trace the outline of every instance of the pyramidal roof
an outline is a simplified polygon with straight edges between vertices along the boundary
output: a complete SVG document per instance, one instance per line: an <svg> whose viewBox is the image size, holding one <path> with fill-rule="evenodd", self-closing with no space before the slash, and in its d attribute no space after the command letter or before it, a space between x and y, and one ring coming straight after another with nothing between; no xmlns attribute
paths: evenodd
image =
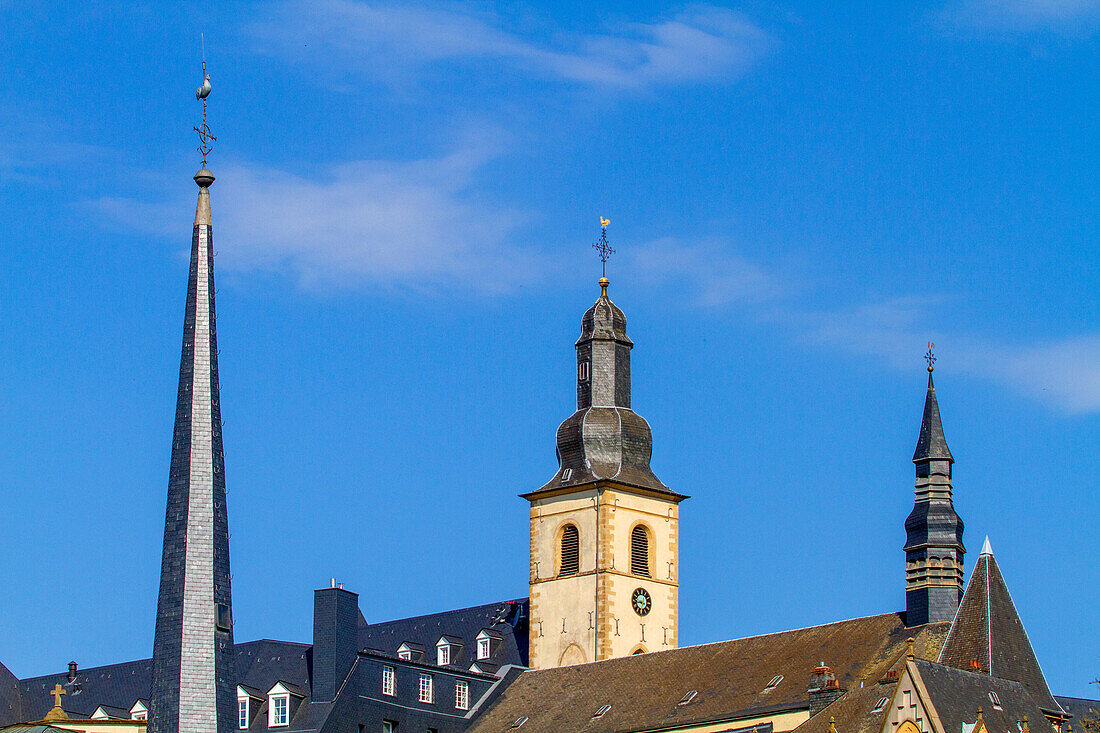
<svg viewBox="0 0 1100 733"><path fill-rule="evenodd" d="M987 539L984 545L938 659L938 663L972 672L976 665L992 676L1022 683L1041 708L1056 712L1062 710L1052 696Z"/></svg>
<svg viewBox="0 0 1100 733"><path fill-rule="evenodd" d="M929 371L926 399L918 441L913 458L914 463L926 460L945 460L953 462L953 457L947 445L943 429L931 371Z"/></svg>

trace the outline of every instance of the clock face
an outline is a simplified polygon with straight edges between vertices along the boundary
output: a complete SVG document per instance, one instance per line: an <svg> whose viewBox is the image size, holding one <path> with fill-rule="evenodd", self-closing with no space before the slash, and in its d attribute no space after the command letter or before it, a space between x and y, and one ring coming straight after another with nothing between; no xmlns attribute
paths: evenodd
<svg viewBox="0 0 1100 733"><path fill-rule="evenodd" d="M633 610L640 616L646 616L652 609L652 600L650 595L644 588L638 588L633 592L631 600Z"/></svg>

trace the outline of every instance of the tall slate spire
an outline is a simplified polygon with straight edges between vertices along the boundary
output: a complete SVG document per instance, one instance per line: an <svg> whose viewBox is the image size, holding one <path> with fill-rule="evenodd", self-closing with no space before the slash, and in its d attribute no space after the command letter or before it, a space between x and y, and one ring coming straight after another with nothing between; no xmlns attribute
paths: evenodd
<svg viewBox="0 0 1100 733"><path fill-rule="evenodd" d="M932 622L951 621L955 616L963 591L963 523L953 508L951 474L954 461L944 436L932 374L932 357L930 344L927 390L922 422L913 459L916 475L914 508L905 522L907 539L904 548L906 555L906 625L915 626Z"/></svg>
<svg viewBox="0 0 1100 733"><path fill-rule="evenodd" d="M237 727L227 514L218 376L212 229L209 189L215 178L205 166L210 136L205 121L205 97L210 88L208 76L196 96L204 102L204 127L196 128L203 142L203 167L194 177L199 189L194 225L167 502L160 586L155 633L149 733L227 733Z"/></svg>

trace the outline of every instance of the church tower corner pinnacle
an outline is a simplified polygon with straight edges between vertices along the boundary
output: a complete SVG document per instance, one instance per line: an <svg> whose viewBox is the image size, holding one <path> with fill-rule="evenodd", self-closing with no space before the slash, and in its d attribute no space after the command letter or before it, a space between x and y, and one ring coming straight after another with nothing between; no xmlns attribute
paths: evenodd
<svg viewBox="0 0 1100 733"><path fill-rule="evenodd" d="M196 129L202 142L203 167L195 176L199 191L194 222L167 499L160 584L154 642L149 733L227 733L236 728L236 690L227 516L218 373L212 231L209 189L215 179L205 165L211 137L205 121L205 100L210 88L204 65L204 81L196 96L204 102L203 126Z"/></svg>
<svg viewBox="0 0 1100 733"><path fill-rule="evenodd" d="M913 460L916 475L914 507L905 522L906 538L904 549L906 556L906 625L913 626L934 622L949 622L954 618L964 589L963 558L966 551L962 541L964 524L952 505L952 467L954 460L945 440L932 374L934 357L929 343L928 359L928 383L923 416Z"/></svg>
<svg viewBox="0 0 1100 733"><path fill-rule="evenodd" d="M668 489L651 470L652 435L649 424L631 408L631 340L626 333L626 315L608 297L610 282L604 273L599 282L600 296L581 318L581 333L575 344L577 410L558 427L556 441L559 468L551 480L540 488L522 496L530 502L530 584L529 665L533 668L555 667L674 648L678 645L678 533L679 503L687 497ZM606 239L607 220L602 220L604 231L596 247L604 262L611 251Z"/></svg>

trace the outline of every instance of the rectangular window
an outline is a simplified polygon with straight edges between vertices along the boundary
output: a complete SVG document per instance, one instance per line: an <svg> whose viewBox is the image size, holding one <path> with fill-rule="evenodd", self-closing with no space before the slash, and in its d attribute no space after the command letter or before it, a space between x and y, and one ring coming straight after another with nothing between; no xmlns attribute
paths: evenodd
<svg viewBox="0 0 1100 733"><path fill-rule="evenodd" d="M478 639L478 644L477 659L480 660L488 659L491 654L491 644L490 639L486 638Z"/></svg>
<svg viewBox="0 0 1100 733"><path fill-rule="evenodd" d="M397 730L397 723L390 721L383 721L382 726L382 733L395 733Z"/></svg>
<svg viewBox="0 0 1100 733"><path fill-rule="evenodd" d="M289 695L271 696L269 726L273 727L289 725Z"/></svg>
<svg viewBox="0 0 1100 733"><path fill-rule="evenodd" d="M433 675L421 673L419 677L418 696L419 703L432 703L434 699L433 688Z"/></svg>
<svg viewBox="0 0 1100 733"><path fill-rule="evenodd" d="M578 363L578 380L583 382L588 381L589 377L589 364L586 360Z"/></svg>
<svg viewBox="0 0 1100 733"><path fill-rule="evenodd" d="M450 645L442 645L437 648L437 664L440 666L444 666L450 664Z"/></svg>
<svg viewBox="0 0 1100 733"><path fill-rule="evenodd" d="M455 694L455 705L456 709L465 711L469 709L469 687L467 682L463 681L459 681L456 683Z"/></svg>
<svg viewBox="0 0 1100 733"><path fill-rule="evenodd" d="M238 700L238 728L244 730L248 728L249 720L249 701L247 697L242 699Z"/></svg>
<svg viewBox="0 0 1100 733"><path fill-rule="evenodd" d="M393 696L395 695L395 671L393 667L389 666L384 666L382 672L382 692L384 695Z"/></svg>

